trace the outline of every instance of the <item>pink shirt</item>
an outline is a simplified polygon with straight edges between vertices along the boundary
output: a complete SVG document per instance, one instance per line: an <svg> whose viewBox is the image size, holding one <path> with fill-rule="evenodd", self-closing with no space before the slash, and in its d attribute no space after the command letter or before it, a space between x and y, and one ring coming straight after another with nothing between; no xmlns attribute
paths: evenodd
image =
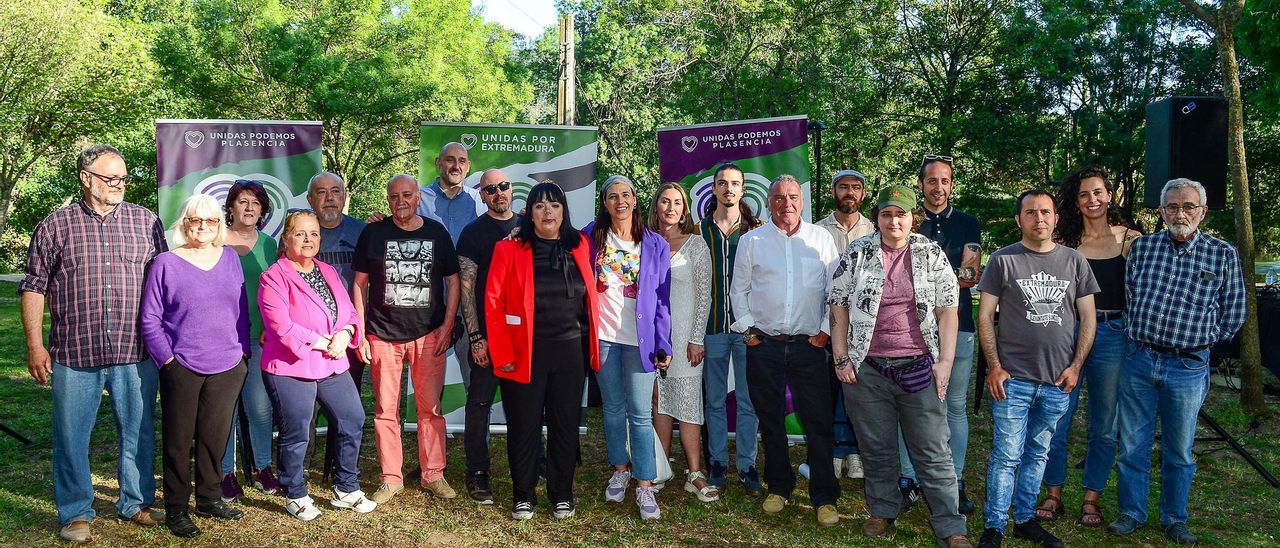
<svg viewBox="0 0 1280 548"><path fill-rule="evenodd" d="M913 356L930 353L921 331L916 306L912 276L910 246L905 245L898 249L890 249L882 244L881 249L885 274L884 287L868 354L874 357L900 357Z"/></svg>

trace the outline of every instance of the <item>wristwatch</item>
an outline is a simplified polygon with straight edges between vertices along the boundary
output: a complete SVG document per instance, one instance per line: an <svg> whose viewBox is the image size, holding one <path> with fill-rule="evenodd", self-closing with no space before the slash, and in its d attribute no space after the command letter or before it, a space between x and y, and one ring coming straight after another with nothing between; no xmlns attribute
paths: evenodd
<svg viewBox="0 0 1280 548"><path fill-rule="evenodd" d="M480 341L484 339L484 335L479 332L473 332L469 334L469 343L473 345Z"/></svg>

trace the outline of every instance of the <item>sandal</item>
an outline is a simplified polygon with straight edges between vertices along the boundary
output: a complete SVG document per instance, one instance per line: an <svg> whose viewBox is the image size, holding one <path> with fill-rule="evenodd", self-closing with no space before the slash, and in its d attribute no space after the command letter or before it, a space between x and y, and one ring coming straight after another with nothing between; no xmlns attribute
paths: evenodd
<svg viewBox="0 0 1280 548"><path fill-rule="evenodd" d="M1084 500L1082 504L1081 511L1082 515L1077 521L1078 525L1091 528L1097 528L1102 526L1105 522L1100 503L1100 500Z"/></svg>
<svg viewBox="0 0 1280 548"><path fill-rule="evenodd" d="M1060 496L1051 495L1047 495L1036 508L1035 513L1037 519L1041 521L1054 521L1063 514L1063 505Z"/></svg>
<svg viewBox="0 0 1280 548"><path fill-rule="evenodd" d="M687 473L687 480L685 486L686 491L693 494L702 502L711 502L718 501L720 497L719 489L715 486L707 483L705 474L701 471L692 471ZM695 484L700 480L704 483L704 487L699 487Z"/></svg>

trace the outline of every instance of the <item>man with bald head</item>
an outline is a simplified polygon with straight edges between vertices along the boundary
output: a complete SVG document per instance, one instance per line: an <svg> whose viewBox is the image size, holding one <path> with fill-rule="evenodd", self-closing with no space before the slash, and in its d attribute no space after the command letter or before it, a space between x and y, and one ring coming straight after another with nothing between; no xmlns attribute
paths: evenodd
<svg viewBox="0 0 1280 548"><path fill-rule="evenodd" d="M463 229L471 222L486 212L486 206L478 189L467 187L464 183L471 166L466 147L457 142L451 142L443 146L434 162L439 176L429 185L421 188L421 199L416 212L426 218L438 221L446 228L456 246Z"/></svg>
<svg viewBox="0 0 1280 548"><path fill-rule="evenodd" d="M730 296L735 321L730 330L743 334L747 349L747 377L765 451L765 481L769 492L762 509L769 514L780 513L789 502L797 480L790 465L785 419L785 388L790 385L794 405L805 433L810 473L809 492L819 525L832 526L839 522L835 505L841 491L832 467L833 441L832 385L835 371L827 365L825 346L829 340L829 317L826 299L840 254L829 232L802 219L804 197L798 181L791 175L780 175L771 185L767 199L772 221L741 236L736 253Z"/></svg>
<svg viewBox="0 0 1280 548"><path fill-rule="evenodd" d="M483 298L494 246L509 235L519 222L519 216L512 211L513 189L506 175L500 169L488 169L481 175L479 191L488 211L462 229L457 248L461 272L461 306L466 336L459 346L465 345L464 351L455 351L460 363L469 358L470 367L461 367L468 376L464 439L467 465L466 486L469 496L479 504L492 504L493 499L489 473L490 463L488 446L490 410L498 384L490 366L484 316Z"/></svg>
<svg viewBox="0 0 1280 548"><path fill-rule="evenodd" d="M399 407L403 362L408 361L416 401L418 449L422 484L429 493L442 498L452 498L457 495L444 478L445 458L445 421L441 412L440 397L444 379L445 358L459 302L458 262L452 240L442 224L416 214L421 197L415 178L403 173L392 177L386 186L390 217L368 224L359 237L351 263L355 273L352 293L355 307L365 325L366 338L358 342L359 359L370 364L375 404L374 425L381 471L381 487L369 498L381 504L403 489L404 476Z"/></svg>

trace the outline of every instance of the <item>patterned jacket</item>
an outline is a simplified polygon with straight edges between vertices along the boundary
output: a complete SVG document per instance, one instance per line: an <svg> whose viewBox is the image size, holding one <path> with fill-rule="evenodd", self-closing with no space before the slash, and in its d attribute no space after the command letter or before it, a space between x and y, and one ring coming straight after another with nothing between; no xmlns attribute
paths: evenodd
<svg viewBox="0 0 1280 548"><path fill-rule="evenodd" d="M833 276L833 285L827 303L849 309L849 326L848 338L849 354L856 371L867 356L874 331L885 279L881 250L881 233L876 232L853 241L843 253ZM957 307L959 288L956 277L944 252L935 242L920 234L912 233L909 237L912 276L919 326L930 352L936 361L939 354L939 333L935 309Z"/></svg>

